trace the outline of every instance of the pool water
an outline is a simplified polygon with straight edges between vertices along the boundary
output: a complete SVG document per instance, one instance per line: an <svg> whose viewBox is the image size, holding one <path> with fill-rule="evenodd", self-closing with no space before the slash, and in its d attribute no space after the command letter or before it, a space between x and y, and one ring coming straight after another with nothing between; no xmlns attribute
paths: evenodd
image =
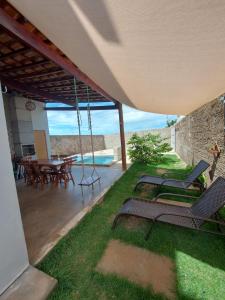
<svg viewBox="0 0 225 300"><path fill-rule="evenodd" d="M114 161L114 156L112 155L100 155L102 156L98 155L100 156L95 156L95 164L98 165L108 165L112 164L113 159ZM93 161L92 156L88 156L84 155L83 163L89 165L93 164ZM77 159L77 163L81 163L81 159L79 156Z"/></svg>

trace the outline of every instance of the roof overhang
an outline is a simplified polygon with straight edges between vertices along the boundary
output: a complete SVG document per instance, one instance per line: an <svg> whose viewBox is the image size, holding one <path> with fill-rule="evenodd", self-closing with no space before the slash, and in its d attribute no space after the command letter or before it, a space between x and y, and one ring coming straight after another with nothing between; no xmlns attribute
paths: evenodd
<svg viewBox="0 0 225 300"><path fill-rule="evenodd" d="M21 14L5 1L0 2L0 79L3 85L6 85L9 93L15 92L32 99L44 102L62 102L69 105L76 106L76 97L81 104L83 109L87 109L89 101L91 104L91 109L106 109L117 108L117 102L103 90L74 64L50 41L32 24L27 20Z"/></svg>
<svg viewBox="0 0 225 300"><path fill-rule="evenodd" d="M59 48L86 74L104 90L114 98L131 106L147 111L170 114L186 114L223 93L225 89L225 1L185 0L178 1L174 0L156 1L143 0L135 1L125 0L121 1L107 0L96 1L90 0L85 1L79 0L41 0L37 1L23 0L8 0L16 8Z"/></svg>

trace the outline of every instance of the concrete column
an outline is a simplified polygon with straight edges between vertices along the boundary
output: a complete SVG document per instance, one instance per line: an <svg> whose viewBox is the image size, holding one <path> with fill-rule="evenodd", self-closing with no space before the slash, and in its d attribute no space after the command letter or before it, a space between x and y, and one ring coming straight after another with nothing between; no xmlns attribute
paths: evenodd
<svg viewBox="0 0 225 300"><path fill-rule="evenodd" d="M126 153L126 146L125 139L124 126L123 113L122 104L118 102L118 108L119 118L120 134L121 149L122 163L122 167L123 171L127 170Z"/></svg>
<svg viewBox="0 0 225 300"><path fill-rule="evenodd" d="M4 111L3 100L1 90L1 83L0 85L0 133L1 141L0 170L0 189L1 193L0 198L0 294L13 282L20 276L29 265L27 252L19 206L13 172L11 160L9 144Z"/></svg>

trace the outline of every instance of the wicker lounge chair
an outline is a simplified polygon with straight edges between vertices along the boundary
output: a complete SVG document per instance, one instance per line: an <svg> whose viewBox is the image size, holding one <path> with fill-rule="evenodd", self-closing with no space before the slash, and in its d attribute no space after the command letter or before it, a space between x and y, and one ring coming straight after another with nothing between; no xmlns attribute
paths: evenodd
<svg viewBox="0 0 225 300"><path fill-rule="evenodd" d="M173 187L182 189L186 189L193 185L193 184L199 187L199 188L202 192L204 190L204 186L198 181L198 177L209 167L209 165L206 161L202 160L195 166L195 167L192 171L186 178L186 179L181 180L169 178L165 178L172 173L167 173L160 177L161 176L153 176L145 175L141 176L136 185L134 190L137 190L138 187L143 184L147 184L156 185L160 187L165 186Z"/></svg>
<svg viewBox="0 0 225 300"><path fill-rule="evenodd" d="M115 228L119 219L123 216L133 216L146 219L152 221L151 227L145 238L148 238L156 221L173 224L179 226L216 234L225 235L225 232L205 230L202 226L205 222L209 222L216 223L218 228L222 225L225 225L224 223L212 218L217 218L219 209L225 205L225 179L219 176L215 181L200 197L191 207L187 207L157 202L160 195L153 201L136 198L130 198L126 200L113 222L112 228ZM170 193L164 193L163 196L172 194ZM190 196L182 195L183 198L187 197L190 198Z"/></svg>

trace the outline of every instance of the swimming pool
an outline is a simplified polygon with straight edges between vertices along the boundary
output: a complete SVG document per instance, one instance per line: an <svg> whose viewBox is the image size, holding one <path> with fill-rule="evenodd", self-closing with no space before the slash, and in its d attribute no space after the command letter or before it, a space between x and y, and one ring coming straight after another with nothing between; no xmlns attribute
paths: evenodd
<svg viewBox="0 0 225 300"><path fill-rule="evenodd" d="M99 156L95 156L95 164L98 165L104 165L108 166L112 164L114 159L114 156L112 155L97 155ZM83 163L86 165L93 165L93 160L91 155L84 155L83 159ZM81 157L79 156L78 155L76 164L81 164Z"/></svg>

